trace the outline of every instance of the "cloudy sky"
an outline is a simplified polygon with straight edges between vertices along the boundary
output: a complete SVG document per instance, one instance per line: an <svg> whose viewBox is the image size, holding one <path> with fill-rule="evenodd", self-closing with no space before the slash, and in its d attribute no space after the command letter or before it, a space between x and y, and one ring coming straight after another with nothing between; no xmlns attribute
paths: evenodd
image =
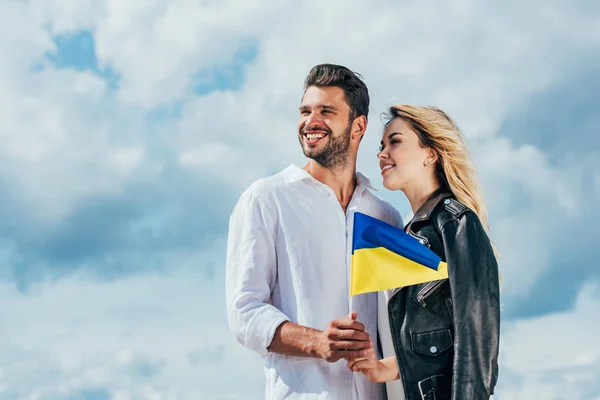
<svg viewBox="0 0 600 400"><path fill-rule="evenodd" d="M295 135L303 79L313 65L324 62L344 64L363 75L371 94L370 124L359 155L359 169L372 179L378 195L392 202L406 219L411 215L402 194L388 192L381 187L376 157L382 126L378 115L393 103L434 104L454 116L468 138L488 203L493 239L502 253L501 266L504 277L500 375L496 399L600 399L600 290L599 247L600 160L600 3L551 0L543 3L459 1L438 2L340 1L141 0L0 0L0 329L0 399L117 400L150 399L261 399L264 383L261 358L237 344L227 329L224 296L225 240L229 215L239 195L254 180L304 161Z"/></svg>

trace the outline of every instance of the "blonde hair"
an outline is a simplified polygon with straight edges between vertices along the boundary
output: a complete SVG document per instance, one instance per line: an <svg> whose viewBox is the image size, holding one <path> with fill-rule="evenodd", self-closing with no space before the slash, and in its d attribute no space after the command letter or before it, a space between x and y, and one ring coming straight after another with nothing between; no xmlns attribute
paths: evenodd
<svg viewBox="0 0 600 400"><path fill-rule="evenodd" d="M476 171L464 141L462 132L453 120L441 110L435 107L416 106L403 104L390 107L386 127L394 118L401 118L411 126L418 136L423 147L432 149L436 153L435 172L441 186L445 186L451 191L458 201L470 208L478 217L486 231L489 232L487 210L481 189L476 178ZM496 248L492 245L495 254L497 255Z"/></svg>

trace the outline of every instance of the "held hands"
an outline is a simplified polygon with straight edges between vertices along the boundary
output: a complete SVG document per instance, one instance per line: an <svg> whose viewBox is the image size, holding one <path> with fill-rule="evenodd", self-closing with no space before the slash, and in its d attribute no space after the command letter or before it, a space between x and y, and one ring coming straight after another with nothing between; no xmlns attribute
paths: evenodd
<svg viewBox="0 0 600 400"><path fill-rule="evenodd" d="M399 373L394 356L383 360L379 360L369 336L365 331L365 326L356 320L357 315L354 311L350 316L335 320L330 323L326 330L320 333L317 348L317 354L322 358L329 362L336 362L342 359L348 360L348 368L355 372L363 373L368 379L374 382L387 382L399 378Z"/></svg>
<svg viewBox="0 0 600 400"><path fill-rule="evenodd" d="M361 351L360 357L355 358L348 360L348 368L354 372L363 373L371 382L383 382L388 381L383 376L386 368L378 358L371 342L368 349Z"/></svg>
<svg viewBox="0 0 600 400"><path fill-rule="evenodd" d="M336 362L341 359L351 360L352 359L358 359L366 356L365 350L372 347L368 333L365 332L365 326L356 320L357 313L353 312L350 316L331 321L327 328L321 334L317 349L318 355L322 358L331 363Z"/></svg>

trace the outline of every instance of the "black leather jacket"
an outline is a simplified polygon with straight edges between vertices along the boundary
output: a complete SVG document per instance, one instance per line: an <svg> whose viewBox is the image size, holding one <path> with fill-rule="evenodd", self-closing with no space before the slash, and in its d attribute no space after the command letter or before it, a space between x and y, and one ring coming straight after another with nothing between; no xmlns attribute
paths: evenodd
<svg viewBox="0 0 600 400"><path fill-rule="evenodd" d="M500 324L498 266L488 237L475 213L459 202L446 190L440 189L433 194L417 212L405 230L426 245L448 263L449 279L425 283L394 290L388 303L389 317L395 351L407 400L433 400L448 399L457 400L488 399L493 393L498 375L499 328Z"/></svg>

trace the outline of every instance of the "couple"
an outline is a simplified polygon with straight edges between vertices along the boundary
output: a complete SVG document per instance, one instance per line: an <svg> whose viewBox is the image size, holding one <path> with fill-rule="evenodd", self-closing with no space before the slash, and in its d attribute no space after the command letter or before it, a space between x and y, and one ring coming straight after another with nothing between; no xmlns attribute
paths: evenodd
<svg viewBox="0 0 600 400"><path fill-rule="evenodd" d="M488 399L493 392L498 375L499 311L499 281L495 251L486 234L486 210L474 176L474 170L457 125L437 108L400 105L391 107L378 154L385 189L404 191L415 215L405 228L398 211L372 194L369 180L355 170L358 148L367 127L370 94L360 76L342 66L327 64L315 66L306 78L304 94L299 108L298 139L309 162L302 168L292 165L275 175L256 181L242 194L231 216L227 251L226 296L229 326L240 343L265 357L266 399L301 399L366 400L392 399ZM349 297L349 281L353 216L358 211L404 229L448 263L449 279Z"/></svg>

